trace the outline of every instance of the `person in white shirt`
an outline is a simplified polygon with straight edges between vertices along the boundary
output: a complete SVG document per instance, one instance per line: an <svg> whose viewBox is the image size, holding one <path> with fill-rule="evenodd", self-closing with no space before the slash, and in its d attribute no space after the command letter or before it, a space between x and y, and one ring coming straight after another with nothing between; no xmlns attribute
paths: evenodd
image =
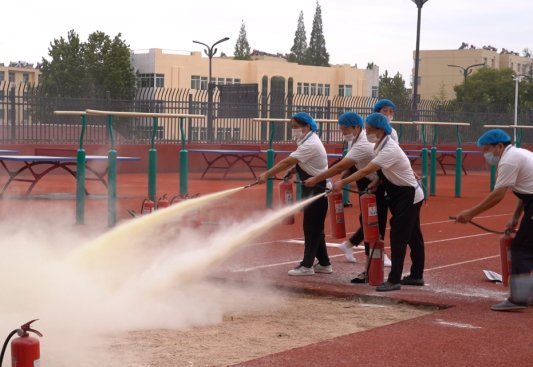
<svg viewBox="0 0 533 367"><path fill-rule="evenodd" d="M365 167L374 157L374 144L368 142L364 128L364 123L362 117L354 112L346 112L339 116L338 121L339 127L348 145L348 152L344 158L319 175L305 181L305 185L311 187L315 186L318 182L342 173L342 177L347 177L358 169ZM346 259L350 262L356 262L352 250L353 246L357 246L363 241L364 237L362 226L362 218L360 213L359 218L360 228L347 240L342 243L339 247L344 253ZM387 207L382 186L379 186L375 193L378 207L379 229L380 236L383 239L385 235L387 216ZM358 191L363 194L371 183L379 180L378 174L373 173L357 181ZM367 279L365 271L351 280L352 283L364 283ZM385 266L390 266L390 260L386 254L384 260ZM365 243L365 253L368 257L369 251L369 244Z"/></svg>
<svg viewBox="0 0 533 367"><path fill-rule="evenodd" d="M258 177L258 183L264 183L270 177L294 167L300 180L303 181L318 175L327 170L328 166L327 153L320 139L316 133L317 125L314 119L308 114L304 112L298 112L292 116L292 138L297 142L297 149L284 159ZM332 274L332 268L326 246L324 228L324 224L328 208L327 198L323 196L305 207L303 213L304 251L303 259L297 267L287 273L292 276L307 275L318 273ZM315 188L302 187L302 197L307 198L325 192L327 188L327 182L323 179ZM319 262L314 265L315 257Z"/></svg>
<svg viewBox="0 0 533 367"><path fill-rule="evenodd" d="M343 186L351 182L356 181L372 173L377 172L385 189L388 202L388 206L392 216L390 220L391 269L386 282L376 287L376 291L392 291L401 289L401 285L413 285L420 286L424 285L423 273L425 260L424 241L420 226L420 210L424 198L424 194L414 174L409 160L401 148L390 136L392 129L388 120L383 114L373 113L365 119L365 125L368 141L375 144L375 158L364 167L348 177L337 181L333 187L334 191L342 190ZM410 248L412 264L409 275L402 278L403 264L408 244Z"/></svg>
<svg viewBox="0 0 533 367"><path fill-rule="evenodd" d="M396 106L393 102L388 99L381 99L373 106L373 112L378 112L384 115L388 118L390 124L393 121L396 108ZM394 141L399 142L398 134L395 129L391 127L391 132L390 136Z"/></svg>
<svg viewBox="0 0 533 367"><path fill-rule="evenodd" d="M497 205L505 196L509 188L518 199L513 215L506 225L506 229L513 230L517 228L521 215L520 225L511 245L511 267L510 296L506 301L490 306L493 311L510 311L523 309L527 308L527 297L519 293L525 293L524 288L530 287L531 281L530 275L533 271L533 152L513 146L509 135L499 128L486 131L478 140L477 144L481 147L488 165L497 166L497 176L494 190L489 194L477 205L461 212L456 217L456 221L460 223L468 223L476 216Z"/></svg>

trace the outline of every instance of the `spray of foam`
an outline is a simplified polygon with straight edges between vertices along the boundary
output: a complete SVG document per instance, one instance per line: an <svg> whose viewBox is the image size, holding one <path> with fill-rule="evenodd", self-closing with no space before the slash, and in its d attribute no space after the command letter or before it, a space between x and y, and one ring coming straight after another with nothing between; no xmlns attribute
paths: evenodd
<svg viewBox="0 0 533 367"><path fill-rule="evenodd" d="M6 333L35 317L41 319L33 326L46 335L42 340L42 365L67 366L110 366L109 357L108 337L129 330L168 328L179 329L220 322L225 313L248 309L250 296L244 292L236 294L234 290L198 281L239 247L248 243L250 239L262 233L281 218L309 203L311 199L271 214L253 223L236 224L210 236L207 242L201 233L182 229L173 241L162 241L151 247L128 246L120 241L128 238L116 235L108 245L124 250L133 247L132 253L140 257L135 266L128 266L129 257L125 257L124 266L106 269L106 276L120 271L123 282L119 287L97 281L101 269L82 268L72 255L74 244L89 242L82 235L65 231L71 223L57 214L40 213L40 218L49 218L40 222L31 216L7 219L0 224L5 244L0 262L0 289L3 293L0 317L0 329ZM98 254L106 258L105 243L97 241ZM167 221L164 215L159 221L154 220L147 226L156 226ZM156 217L157 212L144 218ZM143 234L152 233L144 228ZM269 307L269 302L263 302L265 307Z"/></svg>

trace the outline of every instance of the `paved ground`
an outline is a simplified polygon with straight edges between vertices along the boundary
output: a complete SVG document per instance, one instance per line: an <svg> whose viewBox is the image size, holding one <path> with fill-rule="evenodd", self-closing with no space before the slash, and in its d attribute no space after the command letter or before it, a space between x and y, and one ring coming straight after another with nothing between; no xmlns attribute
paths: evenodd
<svg viewBox="0 0 533 367"><path fill-rule="evenodd" d="M343 297L359 296L381 302L406 302L411 304L437 306L439 310L429 315L387 326L336 338L322 343L310 345L239 364L243 366L497 366L505 365L533 366L533 307L521 312L501 313L490 311L489 306L504 299L508 293L503 286L489 282L482 273L483 269L500 271L498 235L485 233L472 226L455 224L447 217L477 202L488 192L488 175L473 173L463 179L463 198L454 198L454 176L439 176L438 196L430 198L421 210L427 257L424 287L404 287L399 292L377 293L369 285L351 285L348 280L363 269L364 257L359 249L356 254L359 263L349 265L334 246L343 240L329 238L334 274L309 277L289 277L285 273L299 261L304 247L292 240L301 240L301 215L294 226L278 225L250 246L233 256L212 276L225 281L265 283L294 291ZM39 183L30 199L21 199L17 192L17 186L10 188L11 197L4 195L1 208L3 214L15 207L49 205L53 201L62 201L65 206L65 215L71 215L74 224L74 203L72 195L63 193L74 192L73 179L61 176L52 176ZM126 209L138 209L146 192L146 177L142 175L119 175L119 220L128 220ZM243 216L264 208L264 186L255 186L241 192L224 203L226 209ZM105 189L94 185L89 188L93 195L87 205L87 230L105 231L106 217ZM250 183L251 179L199 180L192 178L189 185L191 193L203 194ZM501 205L477 220L486 226L501 229L512 210L515 201L510 194ZM158 193L176 194L179 186L177 174L158 175ZM354 231L358 212L356 208L346 209L347 231ZM201 213L215 222L222 209L216 206ZM54 196L50 192L62 192ZM406 272L410 263L406 260Z"/></svg>

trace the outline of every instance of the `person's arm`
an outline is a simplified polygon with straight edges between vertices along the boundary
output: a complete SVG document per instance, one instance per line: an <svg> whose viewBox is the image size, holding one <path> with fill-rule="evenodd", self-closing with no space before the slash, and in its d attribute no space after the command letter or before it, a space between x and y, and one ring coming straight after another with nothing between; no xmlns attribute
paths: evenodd
<svg viewBox="0 0 533 367"><path fill-rule="evenodd" d="M333 191L337 191L341 190L343 186L352 182L357 181L366 176L374 172L378 171L381 167L376 164L370 161L365 167L359 170L353 174L347 177L336 182L333 187Z"/></svg>
<svg viewBox="0 0 533 367"><path fill-rule="evenodd" d="M354 165L354 161L348 158L344 157L343 159L331 167L327 170L318 175L305 180L304 185L308 187L314 187L317 183L341 173L345 170Z"/></svg>
<svg viewBox="0 0 533 367"><path fill-rule="evenodd" d="M504 197L507 191L507 187L502 187L492 191L485 199L475 206L469 209L461 211L456 217L456 221L460 223L467 223L471 220L476 216L482 213L498 204Z"/></svg>
<svg viewBox="0 0 533 367"><path fill-rule="evenodd" d="M274 176L278 173L286 170L291 167L292 167L298 163L298 160L291 156L288 156L279 162L271 168L265 172L260 175L257 180L258 183L265 183L268 179L270 177Z"/></svg>

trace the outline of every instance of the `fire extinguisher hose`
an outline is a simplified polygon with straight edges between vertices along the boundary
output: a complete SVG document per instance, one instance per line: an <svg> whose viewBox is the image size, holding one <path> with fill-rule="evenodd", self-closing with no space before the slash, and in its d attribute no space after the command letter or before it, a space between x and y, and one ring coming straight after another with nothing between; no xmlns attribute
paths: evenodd
<svg viewBox="0 0 533 367"><path fill-rule="evenodd" d="M511 231L499 231L488 228L477 223L473 221L469 221L469 223L487 232L497 234L504 234ZM455 216L450 216L449 219L453 220L457 220Z"/></svg>
<svg viewBox="0 0 533 367"><path fill-rule="evenodd" d="M19 329L15 329L9 334L5 341L0 354L0 367L2 366L3 362L4 355L8 344L10 339L19 331Z"/></svg>

